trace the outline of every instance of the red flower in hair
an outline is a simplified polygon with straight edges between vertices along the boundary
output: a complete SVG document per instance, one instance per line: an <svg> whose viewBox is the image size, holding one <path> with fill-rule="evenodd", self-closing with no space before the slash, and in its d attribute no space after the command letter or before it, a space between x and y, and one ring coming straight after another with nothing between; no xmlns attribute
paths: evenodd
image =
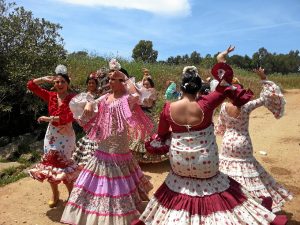
<svg viewBox="0 0 300 225"><path fill-rule="evenodd" d="M230 84L232 83L233 75L233 71L231 67L227 64L222 62L220 63L215 64L211 70L211 72L215 79L219 81L225 80L226 82Z"/></svg>
<svg viewBox="0 0 300 225"><path fill-rule="evenodd" d="M98 77L97 72L94 72L89 75L90 78L97 79Z"/></svg>

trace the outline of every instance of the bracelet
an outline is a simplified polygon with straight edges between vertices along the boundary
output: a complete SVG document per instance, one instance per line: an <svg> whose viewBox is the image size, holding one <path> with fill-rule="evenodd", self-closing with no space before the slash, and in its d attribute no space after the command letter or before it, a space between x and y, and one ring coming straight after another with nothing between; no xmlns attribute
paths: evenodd
<svg viewBox="0 0 300 225"><path fill-rule="evenodd" d="M52 123L54 119L54 116L50 116L50 121L48 122Z"/></svg>

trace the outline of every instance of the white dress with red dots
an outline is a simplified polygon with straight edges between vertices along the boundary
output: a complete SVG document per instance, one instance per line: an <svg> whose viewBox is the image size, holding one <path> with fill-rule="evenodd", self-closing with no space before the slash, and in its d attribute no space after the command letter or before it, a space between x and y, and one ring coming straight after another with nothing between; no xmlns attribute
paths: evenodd
<svg viewBox="0 0 300 225"><path fill-rule="evenodd" d="M40 87L31 80L27 84L28 89L43 100L48 104L48 111L50 116L59 117L59 122L50 122L47 129L44 140L44 153L40 162L28 171L31 177L41 182L47 180L48 182L57 184L62 182L67 183L71 183L75 181L79 174L80 170L76 164L71 158L72 153L75 148L75 134L72 126L73 116L68 105L71 100L74 96L74 94L68 94L63 100L61 105L58 104L58 98L56 92L49 91Z"/></svg>
<svg viewBox="0 0 300 225"><path fill-rule="evenodd" d="M171 170L166 179L156 192L148 204L144 212L137 221L133 221L132 225L194 225L205 224L210 225L243 224L285 224L287 221L286 217L277 216L264 207L255 199L248 197L248 193L242 189L240 185L235 181L219 171L218 149L216 143L212 121L213 110L223 101L226 96L220 93L214 92L206 96L201 97L198 103L204 115L204 120L198 126L182 126L175 123L170 116L170 104L166 103L160 117L160 119L157 137L146 143L147 150L152 153L162 154L168 151L167 147L163 143L170 134L169 131L170 126L172 130L169 154L171 166Z"/></svg>
<svg viewBox="0 0 300 225"><path fill-rule="evenodd" d="M286 200L292 199L292 195L282 186L276 182L273 178L260 164L253 155L253 148L248 128L249 124L249 116L252 111L258 107L265 106L274 114L275 118L280 118L283 114L285 101L279 87L270 81L265 81L263 84L263 89L260 98L250 101L241 107L241 111L238 117L234 118L228 115L226 111L226 103L222 103L220 114L215 129L216 134L223 135L222 148L220 155L220 170L241 184L252 196L261 198L267 201L270 200L269 204L273 212L280 211L283 204Z"/></svg>

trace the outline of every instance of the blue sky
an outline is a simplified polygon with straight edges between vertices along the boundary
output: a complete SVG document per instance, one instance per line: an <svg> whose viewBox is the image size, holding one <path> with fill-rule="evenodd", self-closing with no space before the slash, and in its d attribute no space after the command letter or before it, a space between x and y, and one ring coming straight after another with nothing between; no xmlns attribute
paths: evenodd
<svg viewBox="0 0 300 225"><path fill-rule="evenodd" d="M240 0L189 0L77 0L14 0L17 4L33 12L34 17L43 18L55 23L59 23L63 27L60 33L64 39L65 47L69 52L84 50L104 56L119 56L131 59L132 50L139 40L152 40L153 48L158 51L158 59L163 60L171 56L189 54L193 51L198 51L203 57L207 54L213 54L225 49L231 44L236 46L235 54L252 56L259 48L264 47L270 52L282 53L286 54L291 50L300 50L300 0L250 0L246 1Z"/></svg>

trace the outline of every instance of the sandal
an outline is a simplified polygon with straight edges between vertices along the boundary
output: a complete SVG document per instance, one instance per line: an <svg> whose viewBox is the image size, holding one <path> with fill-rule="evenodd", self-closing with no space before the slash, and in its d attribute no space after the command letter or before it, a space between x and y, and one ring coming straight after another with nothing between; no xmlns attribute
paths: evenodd
<svg viewBox="0 0 300 225"><path fill-rule="evenodd" d="M57 206L59 201L59 192L56 200L49 200L48 202L48 206L51 208L53 208Z"/></svg>

